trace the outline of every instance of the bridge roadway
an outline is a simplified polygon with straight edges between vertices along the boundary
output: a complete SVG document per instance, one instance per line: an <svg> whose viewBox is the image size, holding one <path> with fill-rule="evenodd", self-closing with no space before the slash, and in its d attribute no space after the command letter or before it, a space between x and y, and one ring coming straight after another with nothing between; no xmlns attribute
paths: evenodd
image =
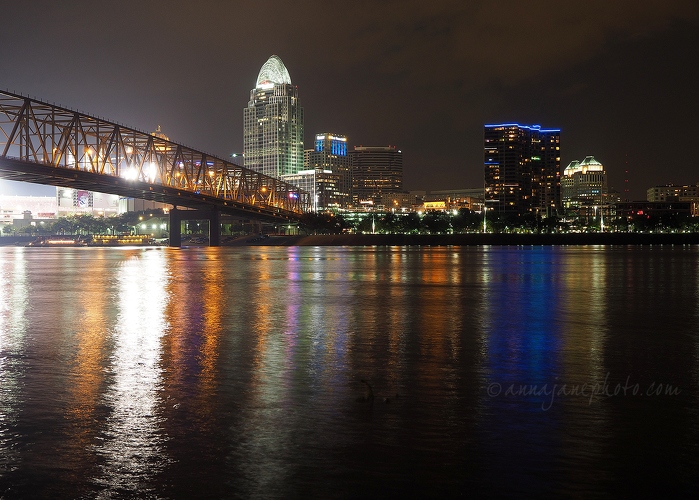
<svg viewBox="0 0 699 500"><path fill-rule="evenodd" d="M170 204L175 209L171 216L171 245L179 246L179 222L188 219L209 219L211 228L219 228L221 213L264 221L287 223L295 221L310 208L309 195L295 186L168 140L163 137L143 132L95 117L12 93L0 91L0 178L100 192ZM210 245L217 245L221 238L212 230Z"/></svg>

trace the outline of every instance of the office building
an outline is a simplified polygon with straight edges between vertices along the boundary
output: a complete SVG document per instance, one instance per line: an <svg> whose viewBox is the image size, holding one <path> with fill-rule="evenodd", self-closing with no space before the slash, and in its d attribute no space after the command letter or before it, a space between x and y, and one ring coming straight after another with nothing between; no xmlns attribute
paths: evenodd
<svg viewBox="0 0 699 500"><path fill-rule="evenodd" d="M263 65L258 75L255 88L250 91L250 99L244 111L244 166L272 177L279 178L283 175L293 174L303 170L303 124L304 120L303 109L299 104L297 87L292 85L289 73L279 57L273 54Z"/></svg>
<svg viewBox="0 0 699 500"><path fill-rule="evenodd" d="M306 150L304 154L304 170L312 169L321 172L330 172L335 178L336 191L327 194L326 201L321 206L347 208L351 203L351 176L350 157L347 153L347 137L337 134L324 133L315 135L314 149Z"/></svg>
<svg viewBox="0 0 699 500"><path fill-rule="evenodd" d="M384 194L402 193L403 171L403 163L402 152L394 146L382 147L369 147L357 146L350 154L351 159L352 195L355 206L368 202L378 205L382 204Z"/></svg>
<svg viewBox="0 0 699 500"><path fill-rule="evenodd" d="M671 184L651 187L647 191L647 201L654 202L677 201L699 201L699 183L695 185L684 185L680 186Z"/></svg>
<svg viewBox="0 0 699 500"><path fill-rule="evenodd" d="M303 191L308 192L311 200L311 207L313 211L323 211L339 208L336 195L339 176L330 170L314 169L309 169L300 171L294 174L288 174L281 176L281 180L294 185Z"/></svg>
<svg viewBox="0 0 699 500"><path fill-rule="evenodd" d="M596 160L591 156L587 156L582 162L575 160L570 163L564 170L561 180L562 203L565 208L591 206L601 206L609 204L607 180L607 175L603 165Z"/></svg>
<svg viewBox="0 0 699 500"><path fill-rule="evenodd" d="M529 212L538 212L544 215L552 215L561 205L560 178L560 129L542 129L539 125L500 124L484 126L484 165L485 177L484 181L485 201L487 208L501 212L523 214Z"/></svg>

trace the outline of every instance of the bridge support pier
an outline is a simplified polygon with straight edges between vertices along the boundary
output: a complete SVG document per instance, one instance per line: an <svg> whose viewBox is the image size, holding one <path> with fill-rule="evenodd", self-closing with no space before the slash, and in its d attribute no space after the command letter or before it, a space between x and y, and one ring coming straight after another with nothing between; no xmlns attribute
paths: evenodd
<svg viewBox="0 0 699 500"><path fill-rule="evenodd" d="M214 209L209 211L201 210L181 210L174 208L169 211L170 221L170 247L181 247L182 238L181 233L181 224L183 220L209 220L209 246L220 246L221 238L220 234L221 230L221 215L219 211Z"/></svg>
<svg viewBox="0 0 699 500"><path fill-rule="evenodd" d="M181 224L182 220L181 213L183 211L174 208L169 211L169 225L170 229L169 246L172 247L181 247Z"/></svg>
<svg viewBox="0 0 699 500"><path fill-rule="evenodd" d="M209 223L209 246L220 246L221 238L221 213L217 210L213 210L210 212Z"/></svg>

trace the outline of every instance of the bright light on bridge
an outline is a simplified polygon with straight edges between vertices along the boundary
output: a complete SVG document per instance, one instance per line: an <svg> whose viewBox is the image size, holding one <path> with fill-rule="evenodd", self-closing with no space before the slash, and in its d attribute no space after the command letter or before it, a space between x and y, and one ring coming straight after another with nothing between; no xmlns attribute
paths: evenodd
<svg viewBox="0 0 699 500"><path fill-rule="evenodd" d="M138 176L138 172L136 168L132 166L126 168L123 174L123 178L131 181L136 180Z"/></svg>
<svg viewBox="0 0 699 500"><path fill-rule="evenodd" d="M152 183L153 182L154 182L157 177L157 164L153 162L148 163L148 181Z"/></svg>

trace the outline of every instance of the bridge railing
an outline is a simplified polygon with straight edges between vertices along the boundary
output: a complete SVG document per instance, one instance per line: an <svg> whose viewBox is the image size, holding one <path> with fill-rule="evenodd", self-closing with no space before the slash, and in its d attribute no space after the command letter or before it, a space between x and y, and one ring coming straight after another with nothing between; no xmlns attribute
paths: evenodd
<svg viewBox="0 0 699 500"><path fill-rule="evenodd" d="M17 158L24 161L60 168L80 170L124 179L169 187L248 205L287 211L299 214L311 210L310 195L293 185L245 168L209 154L175 143L157 135L136 130L116 123L37 100L0 90L0 156Z"/></svg>

